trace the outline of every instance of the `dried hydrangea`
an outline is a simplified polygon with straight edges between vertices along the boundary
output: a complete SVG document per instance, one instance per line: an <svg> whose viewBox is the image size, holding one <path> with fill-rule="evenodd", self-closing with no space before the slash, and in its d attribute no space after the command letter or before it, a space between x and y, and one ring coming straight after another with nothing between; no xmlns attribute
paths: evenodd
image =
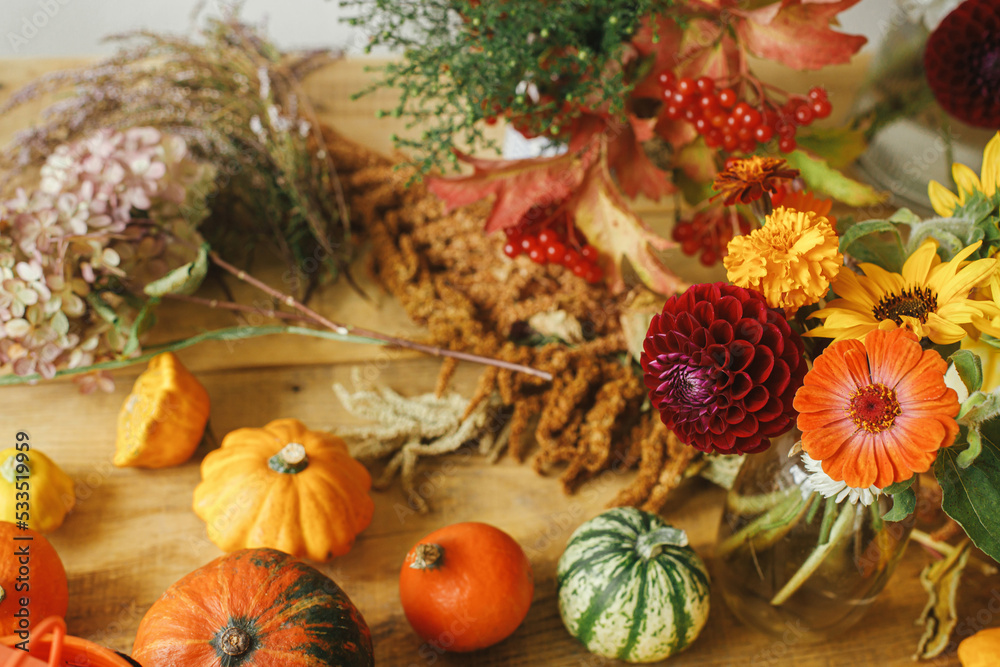
<svg viewBox="0 0 1000 667"><path fill-rule="evenodd" d="M196 227L208 215L204 197L213 190L214 169L190 159L184 140L149 128L134 128L122 132L102 130L54 150L38 173L37 189L29 192L20 187L0 208L0 370L23 376L53 377L59 369L81 368L114 356L133 353L136 316L147 299L142 288L173 269L191 262L202 243ZM109 387L106 378L92 377L80 384L82 388Z"/></svg>

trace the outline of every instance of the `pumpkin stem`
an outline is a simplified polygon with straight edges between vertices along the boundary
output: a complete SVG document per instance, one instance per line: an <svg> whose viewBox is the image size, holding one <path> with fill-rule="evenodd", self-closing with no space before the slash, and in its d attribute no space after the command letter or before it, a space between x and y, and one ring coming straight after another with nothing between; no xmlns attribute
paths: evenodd
<svg viewBox="0 0 1000 667"><path fill-rule="evenodd" d="M9 484L15 484L17 460L17 455L15 454L9 457L0 464L0 474Z"/></svg>
<svg viewBox="0 0 1000 667"><path fill-rule="evenodd" d="M641 557L646 561L659 556L665 546L682 547L688 546L688 537L684 531L673 527L662 527L640 535L636 542L636 549Z"/></svg>
<svg viewBox="0 0 1000 667"><path fill-rule="evenodd" d="M443 565L444 554L444 550L442 546L435 544L418 544L415 550L415 555L413 561L409 567L413 569L427 570L436 569Z"/></svg>
<svg viewBox="0 0 1000 667"><path fill-rule="evenodd" d="M5 589L1 586L0 587L0 602L3 602L6 598L6 593Z"/></svg>
<svg viewBox="0 0 1000 667"><path fill-rule="evenodd" d="M238 627L229 626L223 632L219 640L220 648L226 655L236 657L243 655L248 651L251 645L251 635L245 630Z"/></svg>
<svg viewBox="0 0 1000 667"><path fill-rule="evenodd" d="M308 466L308 459L304 445L294 442L287 444L276 454L270 458L268 463L270 468L277 473L291 474L299 473Z"/></svg>

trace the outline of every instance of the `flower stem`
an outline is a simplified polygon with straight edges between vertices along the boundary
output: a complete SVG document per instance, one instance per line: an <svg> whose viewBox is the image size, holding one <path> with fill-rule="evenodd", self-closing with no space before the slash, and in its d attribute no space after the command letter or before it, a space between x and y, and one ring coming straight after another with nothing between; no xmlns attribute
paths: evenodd
<svg viewBox="0 0 1000 667"><path fill-rule="evenodd" d="M212 251L209 256L213 263L241 280L263 291L289 307L299 311L308 319L340 335L359 336L382 341L392 346L419 351L433 356L453 358L497 367L527 374L549 381L553 379L550 373L519 364L454 350L424 344L366 329L334 322L306 306L291 296L278 291L222 259L216 252Z"/></svg>
<svg viewBox="0 0 1000 667"><path fill-rule="evenodd" d="M818 545L824 545L829 539L833 521L833 517L837 504L834 497L829 497L826 501Z"/></svg>
<svg viewBox="0 0 1000 667"><path fill-rule="evenodd" d="M781 493L788 494L785 498L738 531L719 543L716 549L716 557L725 556L750 541L762 535L774 536L773 531L778 531L778 535L782 534L782 529L790 528L801 514L806 505L797 487L793 487Z"/></svg>
<svg viewBox="0 0 1000 667"><path fill-rule="evenodd" d="M818 568L836 545L846 534L853 524L855 516L855 506L849 503L845 503L831 530L828 541L817 546L800 568L778 593L772 598L771 603L774 607L780 605L787 601L809 578Z"/></svg>
<svg viewBox="0 0 1000 667"><path fill-rule="evenodd" d="M188 338L149 347L143 354L132 357L116 359L76 368L57 371L54 377L65 377L97 371L111 371L146 362L161 353L177 351L207 341L235 341L263 336L281 334L301 335L345 342L376 344L383 345L381 341L355 335L324 331L310 328L284 325L273 325L256 327L240 326L205 332ZM21 384L35 382L43 379L40 374L24 375L9 374L0 377L0 386Z"/></svg>

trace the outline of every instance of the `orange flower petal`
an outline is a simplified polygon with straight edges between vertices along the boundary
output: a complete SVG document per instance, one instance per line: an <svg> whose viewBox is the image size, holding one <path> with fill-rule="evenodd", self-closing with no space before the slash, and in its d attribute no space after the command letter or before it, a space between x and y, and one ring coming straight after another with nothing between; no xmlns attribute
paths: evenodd
<svg viewBox="0 0 1000 667"><path fill-rule="evenodd" d="M852 437L857 430L855 424L849 419L842 419L822 428L813 430L803 430L802 447L812 458L819 460L825 460L835 456L843 449L852 449Z"/></svg>
<svg viewBox="0 0 1000 667"><path fill-rule="evenodd" d="M847 419L844 408L836 409L825 410L806 412L800 411L797 420L797 424L800 430L812 430L822 428L837 421Z"/></svg>
<svg viewBox="0 0 1000 667"><path fill-rule="evenodd" d="M906 329L899 328L888 331L877 329L866 335L864 346L867 351L872 369L872 380L894 389L902 378L914 369L922 357L922 351L916 335Z"/></svg>

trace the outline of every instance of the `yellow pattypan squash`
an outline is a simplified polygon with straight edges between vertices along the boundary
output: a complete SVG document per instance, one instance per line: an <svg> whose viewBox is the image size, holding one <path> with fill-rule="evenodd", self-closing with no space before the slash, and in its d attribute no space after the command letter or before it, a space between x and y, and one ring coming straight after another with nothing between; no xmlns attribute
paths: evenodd
<svg viewBox="0 0 1000 667"><path fill-rule="evenodd" d="M0 452L0 520L15 523L25 519L28 527L41 533L52 532L62 525L66 515L73 507L76 501L72 479L64 472L46 455L35 449L19 452L14 446Z"/></svg>
<svg viewBox="0 0 1000 667"><path fill-rule="evenodd" d="M262 428L244 428L228 433L219 448L206 456L201 465L202 480L194 492L194 512L207 523L208 537L223 550L230 551L246 548L273 548L295 556L322 561L347 553L353 545L356 535L369 525L375 508L370 496L371 478L365 467L351 457L343 440L326 432L311 431L294 418L273 421Z"/></svg>
<svg viewBox="0 0 1000 667"><path fill-rule="evenodd" d="M1000 662L1000 628L989 628L980 631L960 643L958 649L958 656L963 667L996 667Z"/></svg>
<svg viewBox="0 0 1000 667"><path fill-rule="evenodd" d="M178 465L188 460L201 442L210 412L210 401L208 393L198 380L185 368L173 353L164 353L152 358L147 369L137 379L119 414L115 456L113 462L118 467L162 468Z"/></svg>

